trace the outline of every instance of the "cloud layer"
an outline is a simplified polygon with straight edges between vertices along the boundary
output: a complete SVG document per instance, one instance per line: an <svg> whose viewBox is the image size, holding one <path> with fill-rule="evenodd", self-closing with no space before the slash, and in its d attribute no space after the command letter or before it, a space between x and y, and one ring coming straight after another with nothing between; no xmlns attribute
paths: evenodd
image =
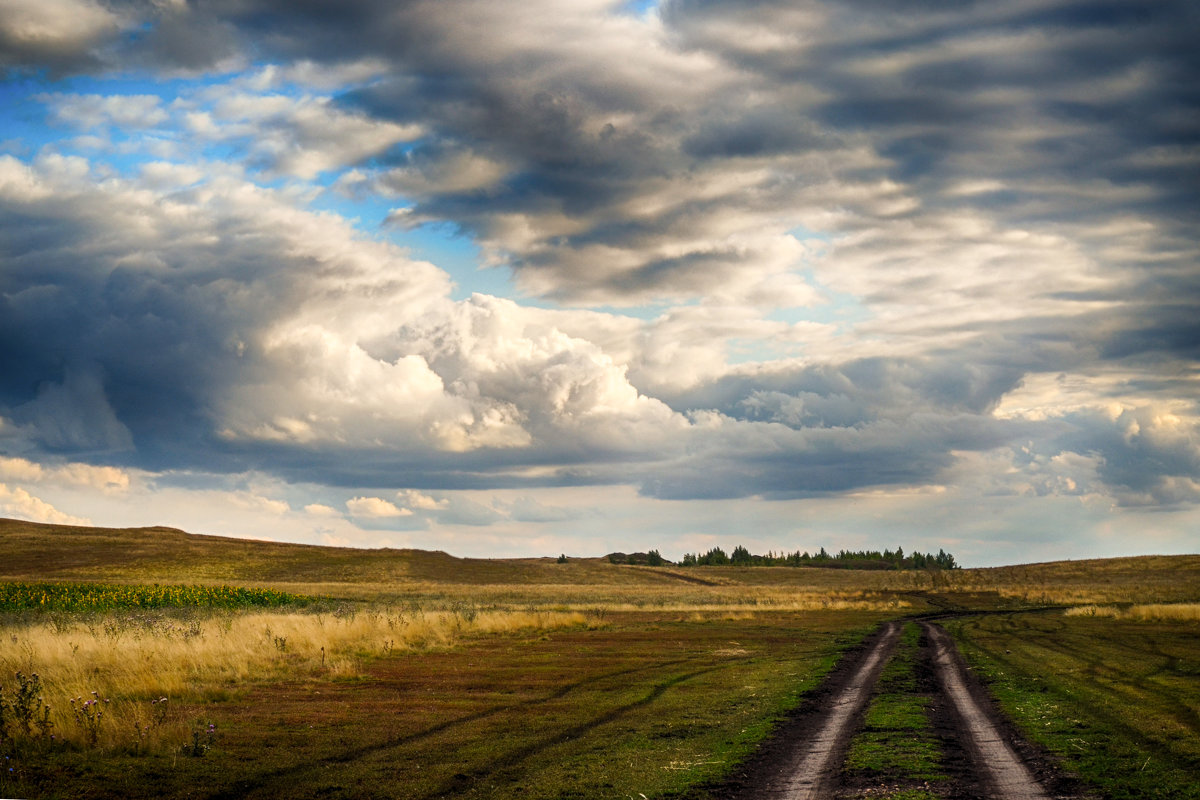
<svg viewBox="0 0 1200 800"><path fill-rule="evenodd" d="M665 2L639 15L612 1L508 8L480 2L344 3L335 8L268 2L37 4L4 0L0 52L21 118L0 142L0 449L53 470L68 463L211 477L249 509L400 532L525 523L563 532L598 511L605 493L632 486L644 502L861 502L862 492L959 493L1191 516L1200 500L1198 215L1200 159L1194 4L1016 0L990 4ZM474 264L512 277L510 297L473 289L476 276L446 255L467 241ZM45 472L5 487L4 503L32 515ZM594 505L558 506L552 493L591 490ZM273 497L243 485L243 475L271 475Z"/></svg>

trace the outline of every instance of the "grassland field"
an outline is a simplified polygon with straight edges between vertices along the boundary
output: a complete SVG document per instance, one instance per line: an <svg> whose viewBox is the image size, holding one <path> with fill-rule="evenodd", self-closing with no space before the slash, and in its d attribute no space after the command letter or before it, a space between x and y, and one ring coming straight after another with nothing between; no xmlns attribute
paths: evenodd
<svg viewBox="0 0 1200 800"><path fill-rule="evenodd" d="M177 606L79 611L11 610L0 614L0 682L8 705L0 729L0 795L36 797L275 797L704 798L830 670L838 657L884 620L938 612L1003 611L948 621L966 656L1022 730L1104 797L1200 797L1189 788L1200 784L1200 622L1186 604L1200 602L1200 556L1126 558L928 573L777 567L741 568L612 565L603 559L464 559L423 551L323 548L195 535L163 528L121 530L65 527L0 519L0 582L73 585L235 587L303 598L302 603L274 608ZM940 764L912 667L915 625L910 627L851 752L848 770L890 781L911 795L928 782L936 795ZM37 672L37 697L15 707ZM900 738L919 742L910 754L888 746Z"/></svg>

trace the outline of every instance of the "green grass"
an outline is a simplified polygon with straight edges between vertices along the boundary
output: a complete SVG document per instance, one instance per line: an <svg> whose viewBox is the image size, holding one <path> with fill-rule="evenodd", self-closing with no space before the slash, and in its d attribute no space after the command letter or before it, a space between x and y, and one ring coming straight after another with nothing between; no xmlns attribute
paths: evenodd
<svg viewBox="0 0 1200 800"><path fill-rule="evenodd" d="M919 684L916 668L920 653L919 645L920 631L917 625L910 623L905 626L893 658L882 672L874 694L866 712L863 729L853 738L844 769L850 777L867 777L891 781L936 781L945 779L941 764L941 747L928 719L930 699Z"/></svg>
<svg viewBox="0 0 1200 800"><path fill-rule="evenodd" d="M1001 705L1028 737L1057 755L1068 768L1111 800L1158 798L1162 800L1194 800L1200 797L1200 624L1193 622L1157 622L1069 617L1056 613L1007 615L947 623L977 675L983 678Z"/></svg>
<svg viewBox="0 0 1200 800"><path fill-rule="evenodd" d="M102 612L131 609L198 608L212 609L269 608L303 604L310 598L268 589L257 589L226 586L174 585L123 585L92 583L34 583L14 581L0 581L0 613L29 611L62 612Z"/></svg>

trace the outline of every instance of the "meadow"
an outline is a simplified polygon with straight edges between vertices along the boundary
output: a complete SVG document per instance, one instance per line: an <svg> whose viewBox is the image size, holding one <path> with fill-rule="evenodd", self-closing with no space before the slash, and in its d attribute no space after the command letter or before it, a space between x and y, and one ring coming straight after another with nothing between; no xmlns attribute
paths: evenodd
<svg viewBox="0 0 1200 800"><path fill-rule="evenodd" d="M947 624L977 674L983 676L995 697L1025 736L1060 757L1067 768L1112 800L1134 800L1138 798L1200 799L1200 616L1198 603L1174 605L1139 605L1098 613L1093 608L1073 609L1060 613L1023 613L966 619Z"/></svg>
<svg viewBox="0 0 1200 800"><path fill-rule="evenodd" d="M1194 696L1173 677L1195 668L1196 621L1181 610L1200 601L1200 556L1134 558L943 572L615 565L604 559L459 559L440 552L322 548L194 535L168 529L108 530L0 520L0 596L15 599L0 608L0 754L0 795L35 797L519 797L706 797L814 689L842 655L884 620L933 613L1006 610L952 624L1018 723L1026 701L1006 695L1003 675L1027 676L1049 662L1065 687L1079 666L1031 654L1022 671L994 659L1058 636L1028 634L1053 619L1056 632L1108 628L1151 661L1162 709L1171 698L1192 711L1174 711L1171 724L1195 722ZM910 626L853 750L849 769L864 777L890 769L910 791L941 774L914 665L916 627ZM1152 719L1141 729L1120 728L1139 754L1143 736L1166 758L1136 765L1153 776L1200 766L1200 754L1161 738ZM1064 760L1078 743L1069 738L1032 737ZM916 735L921 746L909 754L888 744ZM1196 729L1185 725L1173 735L1196 739ZM1071 640L1087 655L1087 636ZM1133 692L1117 702L1142 703Z"/></svg>

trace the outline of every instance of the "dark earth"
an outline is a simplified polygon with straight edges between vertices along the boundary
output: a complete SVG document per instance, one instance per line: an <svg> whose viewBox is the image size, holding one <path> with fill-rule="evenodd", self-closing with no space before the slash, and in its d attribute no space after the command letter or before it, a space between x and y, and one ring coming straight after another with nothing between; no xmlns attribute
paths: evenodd
<svg viewBox="0 0 1200 800"><path fill-rule="evenodd" d="M987 691L963 661L949 636L932 622L923 622L917 668L918 692L931 698L929 720L940 745L942 770L947 780L929 783L898 776L849 775L842 766L852 738L862 728L867 702L863 702L840 734L820 775L807 777L813 788L796 789L796 779L787 774L797 768L840 701L844 703L866 660L889 631L887 625L846 653L821 685L779 725L774 734L721 785L709 788L713 797L731 800L792 800L798 798L847 800L919 793L948 800L1083 800L1088 797L1079 782L1063 771L1052 756L1026 740L997 707ZM997 764L987 762L985 752L967 720L967 711L955 704L935 661L937 641L941 641L971 699L1018 763L1013 768L1032 780L1023 786L998 778ZM871 670L870 681L876 680L883 663ZM884 658L885 663L895 645L894 637Z"/></svg>

